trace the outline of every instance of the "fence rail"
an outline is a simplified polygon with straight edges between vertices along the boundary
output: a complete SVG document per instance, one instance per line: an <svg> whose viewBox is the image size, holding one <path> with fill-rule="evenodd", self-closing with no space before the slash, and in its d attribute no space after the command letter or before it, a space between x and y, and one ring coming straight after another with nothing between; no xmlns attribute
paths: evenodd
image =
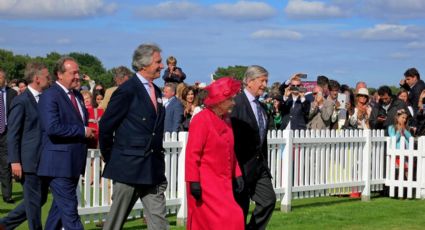
<svg viewBox="0 0 425 230"><path fill-rule="evenodd" d="M421 138L415 151L412 155L413 141L409 150L395 148L394 140L384 136L384 130L324 130L278 131L274 130L268 132L268 162L272 176L272 182L277 196L281 203L281 210L287 212L291 210L291 200L309 197L326 196L338 194L361 193L363 201L369 200L371 191L381 191L385 185L390 186L390 196L395 196L394 191L398 190L398 197L404 197L403 188L407 188L407 197L411 198L414 193L416 198L424 197L425 191L425 184L421 179L425 179L424 170L420 171L425 159L425 140ZM111 207L113 188L111 181L100 176L104 166L98 149L90 149L87 158L86 173L80 180L78 190L79 206L78 210L85 222L98 221L102 220ZM165 158L168 186L165 193L168 212L177 214L178 224L183 224L187 216L186 195L184 176L184 162L186 146L188 136L186 132L165 134L163 145L166 150ZM409 166L406 170L407 180L404 180L404 169L396 171L394 162L398 155L401 164L407 161ZM138 200L129 218L140 217L143 209L142 203Z"/></svg>

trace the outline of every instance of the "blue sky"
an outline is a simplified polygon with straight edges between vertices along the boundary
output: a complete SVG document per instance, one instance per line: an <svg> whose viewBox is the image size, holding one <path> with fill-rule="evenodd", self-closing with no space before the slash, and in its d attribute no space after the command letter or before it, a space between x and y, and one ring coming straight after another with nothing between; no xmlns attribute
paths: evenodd
<svg viewBox="0 0 425 230"><path fill-rule="evenodd" d="M66 53L75 51L90 53L100 58L107 69L120 65L130 66L133 51L140 43L155 42L162 48L164 61L170 55L175 56L188 77L187 82L192 83L196 81L209 82L210 75L219 67L256 64L264 66L270 73L269 82L282 81L298 72L308 73L308 80L315 80L316 76L322 74L352 86L358 81L366 81L368 86L375 87L383 84L397 85L407 67L416 67L425 76L425 0L317 0L313 1L301 0L275 1L219 1L202 0L196 1L184 1L76 0L0 0L0 48L10 50L17 54L27 54L31 56L43 56L52 51Z"/></svg>

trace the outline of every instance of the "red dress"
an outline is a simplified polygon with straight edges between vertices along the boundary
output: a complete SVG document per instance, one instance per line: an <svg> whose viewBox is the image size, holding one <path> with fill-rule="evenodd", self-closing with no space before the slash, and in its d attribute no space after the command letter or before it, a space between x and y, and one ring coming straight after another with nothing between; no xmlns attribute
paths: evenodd
<svg viewBox="0 0 425 230"><path fill-rule="evenodd" d="M88 127L95 129L95 136L94 138L89 140L88 144L88 148L98 148L98 124L103 114L104 110L101 108L94 108L90 106L91 107L86 107L88 111L89 117L88 123Z"/></svg>
<svg viewBox="0 0 425 230"><path fill-rule="evenodd" d="M244 220L243 211L234 199L232 187L232 179L241 175L241 171L237 162L234 150L234 141L233 132L230 124L230 120L222 120L213 112L209 109L204 109L193 118L190 124L188 142L186 150L185 173L185 178L187 183L188 217L187 230L209 229L244 230ZM202 190L202 201L197 202L191 194L188 182L200 182Z"/></svg>

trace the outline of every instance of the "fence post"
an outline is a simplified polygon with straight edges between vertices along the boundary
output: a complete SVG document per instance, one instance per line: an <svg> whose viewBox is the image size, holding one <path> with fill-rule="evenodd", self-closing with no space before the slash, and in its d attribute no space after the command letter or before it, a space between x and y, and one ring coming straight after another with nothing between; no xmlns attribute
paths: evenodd
<svg viewBox="0 0 425 230"><path fill-rule="evenodd" d="M417 147L419 154L417 161L417 181L419 182L419 186L418 191L419 189L420 197L421 199L425 199L425 152L425 136L422 136L418 138L418 149Z"/></svg>
<svg viewBox="0 0 425 230"><path fill-rule="evenodd" d="M363 181L365 182L361 197L362 201L370 201L371 191L371 145L372 147L371 140L372 140L371 135L371 130L367 129L363 131L363 135L366 139L366 141L363 150Z"/></svg>
<svg viewBox="0 0 425 230"><path fill-rule="evenodd" d="M291 211L292 188L293 170L293 152L292 135L292 131L290 130L284 130L283 133L283 138L285 138L284 159L282 166L283 172L282 178L284 178L283 183L283 187L285 192L283 198L281 202L281 211L286 213Z"/></svg>
<svg viewBox="0 0 425 230"><path fill-rule="evenodd" d="M178 158L178 176L177 181L178 187L177 196L181 202L181 204L178 210L177 215L177 225L179 226L183 226L186 224L187 218L187 200L186 193L185 172L185 157L188 134L187 132L179 132L178 141L182 143L182 148Z"/></svg>

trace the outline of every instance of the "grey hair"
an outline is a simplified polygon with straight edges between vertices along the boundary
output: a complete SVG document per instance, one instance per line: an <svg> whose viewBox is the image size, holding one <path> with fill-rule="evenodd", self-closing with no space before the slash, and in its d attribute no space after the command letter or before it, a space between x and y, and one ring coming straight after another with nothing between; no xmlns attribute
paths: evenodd
<svg viewBox="0 0 425 230"><path fill-rule="evenodd" d="M166 83L165 83L164 87L169 87L167 88L171 89L171 90L175 95L176 91L177 85L176 83L168 82Z"/></svg>
<svg viewBox="0 0 425 230"><path fill-rule="evenodd" d="M143 68L144 67L149 66L152 62L152 57L154 52L160 52L162 51L159 47L158 45L151 43L153 44L143 44L139 45L135 51L134 50L132 65L133 70L137 72Z"/></svg>
<svg viewBox="0 0 425 230"><path fill-rule="evenodd" d="M36 75L41 74L41 72L43 69L47 69L47 67L45 64L36 62L29 62L31 63L27 63L24 74L24 78L27 82L29 84L33 82Z"/></svg>
<svg viewBox="0 0 425 230"><path fill-rule="evenodd" d="M264 67L256 65L252 65L248 67L244 75L243 83L246 85L247 85L249 81L253 80L259 77L266 76L268 77L268 72Z"/></svg>

